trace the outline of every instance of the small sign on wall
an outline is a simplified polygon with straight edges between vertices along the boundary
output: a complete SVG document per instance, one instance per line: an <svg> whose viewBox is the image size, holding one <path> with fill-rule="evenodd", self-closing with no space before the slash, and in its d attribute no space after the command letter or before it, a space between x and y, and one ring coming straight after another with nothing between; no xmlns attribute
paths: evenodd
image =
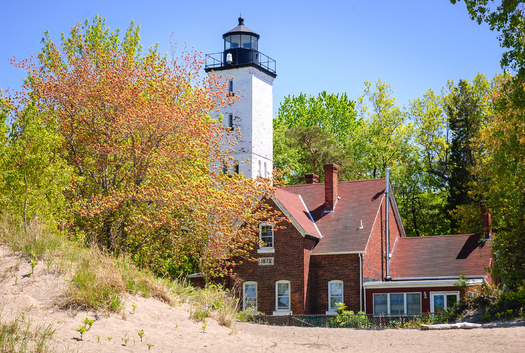
<svg viewBox="0 0 525 353"><path fill-rule="evenodd" d="M262 257L260 258L259 259L259 265L274 265L274 257Z"/></svg>

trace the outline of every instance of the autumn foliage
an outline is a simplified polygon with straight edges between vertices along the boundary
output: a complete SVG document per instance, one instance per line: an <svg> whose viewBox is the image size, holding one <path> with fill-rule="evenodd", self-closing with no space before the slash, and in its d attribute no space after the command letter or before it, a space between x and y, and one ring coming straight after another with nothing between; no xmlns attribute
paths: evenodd
<svg viewBox="0 0 525 353"><path fill-rule="evenodd" d="M176 275L182 272L202 271L215 275L227 273L234 265L230 259L247 256L247 251L258 242L258 225L261 220L272 219L270 211L258 206L262 198L271 196L272 188L266 180L253 181L221 173L219 166L229 162L228 156L220 146L224 130L219 123L208 116L210 111L234 102L215 76L199 77L202 60L197 52L189 51L170 61L163 57L153 48L143 54L139 45L139 30L132 23L121 42L117 32L109 32L101 18L96 17L92 23L74 27L69 36L57 47L46 34L43 49L38 58L14 63L29 72L29 78L25 86L27 95L18 102L22 107L30 102L52 122L62 139L61 156L75 173L65 191L68 212L62 221L70 237L80 238L118 254L130 255L135 262L163 274Z"/></svg>

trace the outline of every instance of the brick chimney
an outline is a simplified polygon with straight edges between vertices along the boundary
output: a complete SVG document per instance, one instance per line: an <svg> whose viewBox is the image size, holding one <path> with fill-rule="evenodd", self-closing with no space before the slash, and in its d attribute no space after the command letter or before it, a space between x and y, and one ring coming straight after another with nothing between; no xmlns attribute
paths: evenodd
<svg viewBox="0 0 525 353"><path fill-rule="evenodd" d="M309 173L305 175L306 184L315 184L319 183L319 176L317 174Z"/></svg>
<svg viewBox="0 0 525 353"><path fill-rule="evenodd" d="M492 210L488 209L487 210L486 201L482 201L481 203L480 201L481 222L482 226L482 236L487 239L491 237L492 233L492 226L491 211Z"/></svg>
<svg viewBox="0 0 525 353"><path fill-rule="evenodd" d="M338 166L334 164L324 164L325 180L325 211L333 211L337 201L338 189Z"/></svg>

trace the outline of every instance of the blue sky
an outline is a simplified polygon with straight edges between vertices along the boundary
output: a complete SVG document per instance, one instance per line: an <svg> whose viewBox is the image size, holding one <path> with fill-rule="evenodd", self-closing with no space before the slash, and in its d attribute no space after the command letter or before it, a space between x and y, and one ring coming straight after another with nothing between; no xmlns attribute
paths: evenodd
<svg viewBox="0 0 525 353"><path fill-rule="evenodd" d="M97 14L107 19L109 28L125 30L132 20L141 25L141 41L145 48L157 42L161 51L169 52L171 34L182 47L185 42L204 53L222 52L222 34L235 27L240 13L245 19L245 25L261 35L259 50L277 61L277 78L274 83L274 112L285 96L303 93L315 95L324 90L335 93L345 92L354 100L363 93L365 79L374 82L378 79L390 83L400 104L406 106L410 100L420 97L430 88L439 92L448 80L472 79L479 71L490 77L501 71L499 63L503 50L499 46L496 33L490 31L487 25L480 25L470 20L464 3L453 5L447 0L375 0L273 1L207 1L149 0L141 1L83 0L34 0L24 1L0 0L0 89L20 87L25 73L11 66L9 58L23 59L39 52L44 31L49 30L53 39L58 43L62 32L68 33L73 25Z"/></svg>

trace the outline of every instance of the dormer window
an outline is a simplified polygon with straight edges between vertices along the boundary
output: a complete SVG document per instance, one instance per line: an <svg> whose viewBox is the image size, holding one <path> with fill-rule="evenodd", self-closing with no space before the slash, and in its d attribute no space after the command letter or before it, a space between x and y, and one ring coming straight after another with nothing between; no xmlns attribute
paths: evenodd
<svg viewBox="0 0 525 353"><path fill-rule="evenodd" d="M274 236L273 225L272 225L268 223L261 223L259 227L259 237L262 243L259 252L273 252L274 250Z"/></svg>

